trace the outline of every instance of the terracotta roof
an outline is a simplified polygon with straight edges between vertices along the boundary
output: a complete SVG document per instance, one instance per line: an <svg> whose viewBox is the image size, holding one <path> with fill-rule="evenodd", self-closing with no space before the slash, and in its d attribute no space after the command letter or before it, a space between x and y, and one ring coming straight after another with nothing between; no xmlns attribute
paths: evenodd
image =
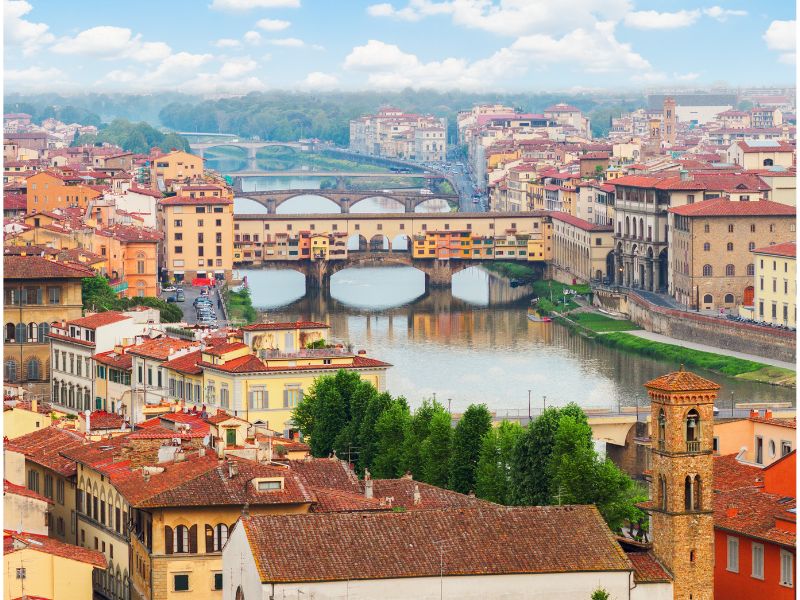
<svg viewBox="0 0 800 600"><path fill-rule="evenodd" d="M4 480L4 494L7 493L26 497L45 502L50 504L54 504L54 501L34 491L22 486L14 484L5 479Z"/></svg>
<svg viewBox="0 0 800 600"><path fill-rule="evenodd" d="M249 423L246 420L228 413L223 409L218 409L216 414L210 416L205 419L207 423L216 425L230 420L234 420L246 423Z"/></svg>
<svg viewBox="0 0 800 600"><path fill-rule="evenodd" d="M617 571L631 571L631 565L594 506L549 506L545 507L501 507L485 509L458 509L431 511L316 513L301 515L255 516L241 519L262 582L333 581L446 576ZM445 560L440 564L440 545Z"/></svg>
<svg viewBox="0 0 800 600"><path fill-rule="evenodd" d="M98 429L120 429L126 423L122 416L115 413L111 413L101 410L96 410L90 413L90 422L89 424L92 432ZM85 414L81 412L78 416L80 420L85 420L86 418Z"/></svg>
<svg viewBox="0 0 800 600"><path fill-rule="evenodd" d="M543 112L581 112L580 109L568 104L564 103L559 103L550 106L544 109Z"/></svg>
<svg viewBox="0 0 800 600"><path fill-rule="evenodd" d="M198 350L162 363L162 367L186 374L200 374L204 371L197 365L201 361L202 351Z"/></svg>
<svg viewBox="0 0 800 600"><path fill-rule="evenodd" d="M47 337L53 339L61 340L88 347L93 348L95 347L95 343L66 335L56 333L51 330Z"/></svg>
<svg viewBox="0 0 800 600"><path fill-rule="evenodd" d="M351 470L346 462L335 458L309 458L301 460L290 460L288 464L294 472L299 473L312 487L329 488L361 495L362 491L356 474Z"/></svg>
<svg viewBox="0 0 800 600"><path fill-rule="evenodd" d="M215 356L221 356L224 354L243 349L249 349L249 346L241 342L227 342L225 343L218 344L204 350L203 353Z"/></svg>
<svg viewBox="0 0 800 600"><path fill-rule="evenodd" d="M671 582L672 579L668 572L660 564L652 552L628 552L627 556L634 568L634 582L638 584L641 583L652 583Z"/></svg>
<svg viewBox="0 0 800 600"><path fill-rule="evenodd" d="M126 352L121 354L113 350L96 354L93 357L95 361L101 364L123 370L130 370L132 367L132 356Z"/></svg>
<svg viewBox="0 0 800 600"><path fill-rule="evenodd" d="M394 507L401 507L407 510L425 510L449 508L478 508L495 506L494 503L471 496L448 490L408 478L401 478L397 479L373 479L373 497L379 499L394 498L388 503ZM414 492L415 488L419 491L420 499L417 505L414 501ZM359 482L361 490L366 486L363 480Z"/></svg>
<svg viewBox="0 0 800 600"><path fill-rule="evenodd" d="M796 147L782 140L775 140L775 145L762 145L756 140L754 144L751 140L741 140L736 142L740 149L745 153L794 152Z"/></svg>
<svg viewBox="0 0 800 600"><path fill-rule="evenodd" d="M138 242L142 243L151 242L157 242L163 239L163 234L153 229L128 225L118 224L110 228L106 228L97 232L98 234L116 239L123 242Z"/></svg>
<svg viewBox="0 0 800 600"><path fill-rule="evenodd" d="M796 257L796 241L790 241L763 247L753 250L754 253L765 254L776 256L789 257Z"/></svg>
<svg viewBox="0 0 800 600"><path fill-rule="evenodd" d="M295 322L284 322L260 323L243 326L240 328L244 331L282 330L289 329L306 329L331 328L328 324L319 322L303 321L297 321Z"/></svg>
<svg viewBox="0 0 800 600"><path fill-rule="evenodd" d="M159 199L163 198L163 193L149 189L144 188L140 188L137 186L131 186L128 191L134 193L151 196Z"/></svg>
<svg viewBox="0 0 800 600"><path fill-rule="evenodd" d="M558 220L586 231L613 232L613 225L600 225L591 223L565 212L555 211L550 211L550 215L552 219Z"/></svg>
<svg viewBox="0 0 800 600"><path fill-rule="evenodd" d="M354 356L351 364L321 364L289 366L288 361L275 361L274 365L265 362L254 355L251 354L229 360L222 364L214 364L204 361L199 362L200 367L235 373L266 372L287 372L325 370L333 370L357 368L374 368L389 367L393 365L382 361L358 355Z"/></svg>
<svg viewBox="0 0 800 600"><path fill-rule="evenodd" d="M313 487L312 490L316 498L316 501L312 509L313 512L340 512L363 511L392 510L392 505L386 503L377 498L367 498L362 494L340 490L332 488Z"/></svg>
<svg viewBox="0 0 800 600"><path fill-rule="evenodd" d="M20 550L27 549L89 564L102 569L108 568L104 555L100 552L61 542L47 536L25 533L21 533L4 530L4 554L9 554Z"/></svg>
<svg viewBox="0 0 800 600"><path fill-rule="evenodd" d="M787 428L796 429L796 417L788 418L782 418L770 417L768 418L760 416L752 416L747 419L753 422L768 424Z"/></svg>
<svg viewBox="0 0 800 600"><path fill-rule="evenodd" d="M129 353L135 355L158 360L166 360L177 351L198 346L197 342L191 342L169 337L161 337L155 338L147 339L127 349Z"/></svg>
<svg viewBox="0 0 800 600"><path fill-rule="evenodd" d="M696 391L717 390L721 388L717 383L703 378L693 373L681 369L681 370L661 376L644 384L646 388L662 391Z"/></svg>
<svg viewBox="0 0 800 600"><path fill-rule="evenodd" d="M4 278L22 280L45 279L79 279L93 276L94 272L88 268L83 268L73 264L68 265L36 256L4 256Z"/></svg>
<svg viewBox="0 0 800 600"><path fill-rule="evenodd" d="M788 547L794 549L796 542L796 517L793 511L796 507L796 499L792 497L784 497L763 491L763 470L738 463L733 455L715 458L714 463L714 482L715 492L713 496L714 520L715 528ZM728 478L740 468L742 473L734 475L732 479L738 484L733 486Z"/></svg>
<svg viewBox="0 0 800 600"><path fill-rule="evenodd" d="M132 319L132 318L120 312L114 311L106 311L73 320L67 322L67 325L71 325L85 328L93 330L103 326L108 325L126 320Z"/></svg>
<svg viewBox="0 0 800 600"><path fill-rule="evenodd" d="M794 216L796 212L796 207L767 200L745 201L734 201L723 198L716 198L682 206L669 208L669 212L683 216L696 217L755 216Z"/></svg>
<svg viewBox="0 0 800 600"><path fill-rule="evenodd" d="M6 450L16 451L21 453L32 462L52 470L66 477L74 475L76 471L75 461L63 457L60 452L84 445L84 437L76 432L59 428L54 426L50 426L12 439L5 444Z"/></svg>
<svg viewBox="0 0 800 600"><path fill-rule="evenodd" d="M206 469L190 478L185 477L180 480L174 480L171 486L136 503L136 507L175 507L196 506L251 505L300 504L313 502L316 498L305 485L301 478L284 466L265 465L257 462L236 457L221 461L215 458L213 463ZM283 489L270 491L258 491L252 481L259 478L283 478ZM235 464L237 472L231 477L228 462ZM151 483L165 474L151 476Z"/></svg>
<svg viewBox="0 0 800 600"><path fill-rule="evenodd" d="M147 420L137 425L143 429L154 428L158 428L162 429L177 426L175 424L190 425L190 432L202 434L203 436L209 432L209 426L206 420L200 412L192 411L178 411L174 412L169 412Z"/></svg>

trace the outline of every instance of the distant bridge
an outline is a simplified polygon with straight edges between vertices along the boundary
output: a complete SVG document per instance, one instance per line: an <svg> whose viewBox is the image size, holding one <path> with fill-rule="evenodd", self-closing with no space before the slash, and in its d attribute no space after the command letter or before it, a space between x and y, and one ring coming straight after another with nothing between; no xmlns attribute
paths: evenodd
<svg viewBox="0 0 800 600"><path fill-rule="evenodd" d="M189 147L192 152L204 159L204 154L207 150L220 147L233 147L243 149L247 151L248 171L257 171L257 166L256 159L258 150L268 147L277 146L282 146L307 151L313 146L309 143L291 142L267 141L241 141L234 136L233 138L210 142L190 142Z"/></svg>
<svg viewBox="0 0 800 600"><path fill-rule="evenodd" d="M382 178L388 177L399 178L447 179L447 176L437 173L396 173L388 171L384 172L365 172L355 171L351 172L343 171L312 171L306 170L262 171L255 170L253 171L237 171L229 174L235 177L297 177L312 176L316 177L359 178L373 177Z"/></svg>
<svg viewBox="0 0 800 600"><path fill-rule="evenodd" d="M403 206L404 212L409 213L415 212L417 207L427 201L438 199L458 203L459 195L431 194L423 194L417 191L348 190L338 189L333 190L305 189L250 192L242 191L240 182L233 187L235 195L253 200L266 208L268 214L275 214L278 207L285 202L296 197L306 195L312 195L326 198L339 206L341 213L346 214L350 212L351 207L368 198L387 198L395 201Z"/></svg>

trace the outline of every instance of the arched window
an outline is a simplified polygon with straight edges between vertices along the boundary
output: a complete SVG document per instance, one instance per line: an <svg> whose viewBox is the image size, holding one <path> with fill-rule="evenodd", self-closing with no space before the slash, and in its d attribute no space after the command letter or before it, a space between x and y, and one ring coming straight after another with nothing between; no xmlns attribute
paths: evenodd
<svg viewBox="0 0 800 600"><path fill-rule="evenodd" d="M11 359L7 359L4 363L4 381L9 382L17 382L17 362Z"/></svg>
<svg viewBox="0 0 800 600"><path fill-rule="evenodd" d="M52 399L53 403L58 404L60 399L60 383L58 380L54 380L53 383L52 395Z"/></svg>
<svg viewBox="0 0 800 600"><path fill-rule="evenodd" d="M711 247L710 243L707 242L703 244L703 250L706 251L710 251Z"/></svg>
<svg viewBox="0 0 800 600"><path fill-rule="evenodd" d="M635 218L634 218L632 222L633 223L632 228L632 234L633 238L636 238L637 236L637 222Z"/></svg>
<svg viewBox="0 0 800 600"><path fill-rule="evenodd" d="M705 264L702 270L703 276L708 277L712 276L713 274L713 267L709 264Z"/></svg>
<svg viewBox="0 0 800 600"><path fill-rule="evenodd" d="M658 421L658 438L659 448L663 449L665 445L666 433L666 417L663 408L659 410Z"/></svg>
<svg viewBox="0 0 800 600"><path fill-rule="evenodd" d="M639 238L642 239L644 238L644 226L643 219L640 218L639 223Z"/></svg>
<svg viewBox="0 0 800 600"><path fill-rule="evenodd" d="M727 264L726 267L726 276L735 276L735 265L731 264Z"/></svg>
<svg viewBox="0 0 800 600"><path fill-rule="evenodd" d="M747 265L747 275L750 276L754 276L755 273L754 264L753 265L752 263Z"/></svg>
<svg viewBox="0 0 800 600"><path fill-rule="evenodd" d="M15 324L10 322L5 325L5 342L12 343L16 341L15 335L16 331Z"/></svg>
<svg viewBox="0 0 800 600"><path fill-rule="evenodd" d="M238 586L235 595L235 600L244 600L244 594L241 586Z"/></svg>
<svg viewBox="0 0 800 600"><path fill-rule="evenodd" d="M767 158L763 160L763 166L773 166L773 159Z"/></svg>
<svg viewBox="0 0 800 600"><path fill-rule="evenodd" d="M38 331L38 343L47 343L47 335L49 334L50 328L49 323L44 322L39 324Z"/></svg>
<svg viewBox="0 0 800 600"><path fill-rule="evenodd" d="M35 358L32 358L27 361L26 366L26 378L29 380L38 380L42 378L41 368L41 364L39 360Z"/></svg>
<svg viewBox="0 0 800 600"><path fill-rule="evenodd" d="M622 223L620 220L618 223L618 228L617 232L620 237L622 234Z"/></svg>
<svg viewBox="0 0 800 600"><path fill-rule="evenodd" d="M38 342L39 336L37 323L33 322L29 322L27 328L27 342Z"/></svg>
<svg viewBox="0 0 800 600"><path fill-rule="evenodd" d="M137 266L137 274L145 274L145 254L142 252L136 254Z"/></svg>
<svg viewBox="0 0 800 600"><path fill-rule="evenodd" d="M696 409L691 409L687 414L685 424L685 434L688 452L696 452L700 450L700 423L699 414Z"/></svg>
<svg viewBox="0 0 800 600"><path fill-rule="evenodd" d="M626 236L630 234L630 221L629 217L626 216L625 223L625 234Z"/></svg>
<svg viewBox="0 0 800 600"><path fill-rule="evenodd" d="M724 303L729 304L735 303L734 302L734 295L729 293L724 296Z"/></svg>
<svg viewBox="0 0 800 600"><path fill-rule="evenodd" d="M728 242L727 245L727 251L732 252L734 248L734 246L732 242Z"/></svg>
<svg viewBox="0 0 800 600"><path fill-rule="evenodd" d="M228 527L225 523L221 523L214 527L214 551L221 551L223 547L227 541L228 537Z"/></svg>
<svg viewBox="0 0 800 600"><path fill-rule="evenodd" d="M90 391L87 387L84 391L84 410L92 410L91 403L91 396Z"/></svg>

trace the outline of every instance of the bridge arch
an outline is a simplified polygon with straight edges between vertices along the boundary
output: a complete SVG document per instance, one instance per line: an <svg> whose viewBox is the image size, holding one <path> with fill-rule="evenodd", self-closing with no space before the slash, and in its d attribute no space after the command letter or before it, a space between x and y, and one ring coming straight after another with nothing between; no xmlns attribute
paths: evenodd
<svg viewBox="0 0 800 600"><path fill-rule="evenodd" d="M368 244L367 240L363 235L359 233L351 234L347 239L347 245L348 251L353 252L366 252L368 249Z"/></svg>
<svg viewBox="0 0 800 600"><path fill-rule="evenodd" d="M389 238L385 235L380 233L372 236L369 241L369 252L388 252L391 248L391 243Z"/></svg>
<svg viewBox="0 0 800 600"><path fill-rule="evenodd" d="M395 212L406 212L406 203L402 200L387 194L376 194L372 196L365 196L352 200L349 204L350 212L369 212L367 211L352 210L362 202L368 200L387 200L393 203L397 209Z"/></svg>
<svg viewBox="0 0 800 600"><path fill-rule="evenodd" d="M391 246L393 252L410 252L411 248L411 240L409 236L404 233L400 233L391 238L390 242Z"/></svg>
<svg viewBox="0 0 800 600"><path fill-rule="evenodd" d="M450 212L450 206L446 199L433 196L428 196L415 200L413 208L413 212Z"/></svg>

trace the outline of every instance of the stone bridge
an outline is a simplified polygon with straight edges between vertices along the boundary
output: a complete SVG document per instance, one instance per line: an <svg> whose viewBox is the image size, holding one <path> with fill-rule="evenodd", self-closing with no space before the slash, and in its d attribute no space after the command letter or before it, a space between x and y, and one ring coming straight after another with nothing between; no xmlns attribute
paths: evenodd
<svg viewBox="0 0 800 600"><path fill-rule="evenodd" d="M293 198L304 195L311 195L326 198L339 206L341 213L346 214L350 212L351 207L368 198L385 198L393 200L402 205L405 213L414 213L417 207L429 200L441 199L451 203L458 203L459 195L431 194L422 194L415 191L410 191L352 190L334 189L336 190L304 189L268 191L254 191L246 192L241 190L241 184L234 185L234 192L236 196L250 199L260 204L266 208L268 214L276 214L277 208L285 202Z"/></svg>
<svg viewBox="0 0 800 600"><path fill-rule="evenodd" d="M426 292L433 288L450 288L454 274L471 267L483 265L486 261L476 260L457 260L415 259L407 252L376 252L372 251L362 252L350 251L347 258L342 260L271 260L263 262L260 268L278 270L295 270L305 275L307 288L318 289L329 289L330 279L335 273L350 268L392 266L410 266L423 272L425 276L425 288Z"/></svg>
<svg viewBox="0 0 800 600"><path fill-rule="evenodd" d="M219 141L207 142L198 142L190 143L189 147L193 154L203 158L205 151L213 148L224 147L233 147L243 149L247 151L248 170L255 171L257 170L256 158L258 150L268 147L275 146L283 146L304 151L311 148L311 144L303 144L299 142L255 141L241 141L235 139L220 139Z"/></svg>

